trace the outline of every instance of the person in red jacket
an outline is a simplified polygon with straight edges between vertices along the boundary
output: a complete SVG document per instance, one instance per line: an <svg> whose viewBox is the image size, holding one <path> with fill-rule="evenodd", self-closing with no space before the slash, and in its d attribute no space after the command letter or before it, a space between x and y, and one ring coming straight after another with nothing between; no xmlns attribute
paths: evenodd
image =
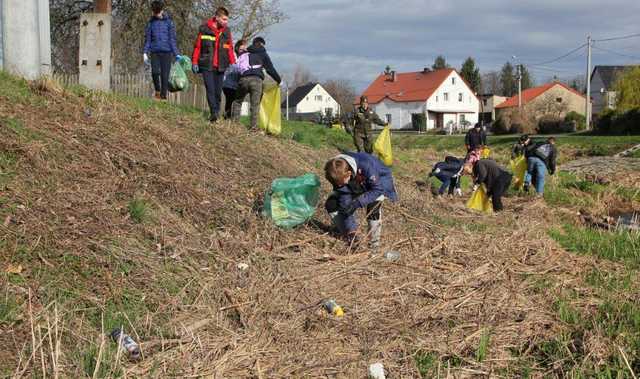
<svg viewBox="0 0 640 379"><path fill-rule="evenodd" d="M210 122L216 122L219 116L224 73L228 66L235 63L236 59L233 50L233 41L230 29L228 28L229 12L225 7L219 7L216 11L214 17L204 22L200 27L198 35L196 40L192 57L192 69L194 73L201 73L207 93L207 99L210 110Z"/></svg>

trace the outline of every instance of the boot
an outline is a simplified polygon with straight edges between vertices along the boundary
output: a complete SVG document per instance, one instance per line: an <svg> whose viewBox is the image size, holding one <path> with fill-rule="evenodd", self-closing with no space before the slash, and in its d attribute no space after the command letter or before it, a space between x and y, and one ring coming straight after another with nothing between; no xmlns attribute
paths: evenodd
<svg viewBox="0 0 640 379"><path fill-rule="evenodd" d="M380 246L382 223L380 220L368 220L368 232L370 240L369 241L369 247L373 250L377 252L379 250Z"/></svg>
<svg viewBox="0 0 640 379"><path fill-rule="evenodd" d="M156 91L154 95L154 99L159 100L161 100L161 93L158 91Z"/></svg>

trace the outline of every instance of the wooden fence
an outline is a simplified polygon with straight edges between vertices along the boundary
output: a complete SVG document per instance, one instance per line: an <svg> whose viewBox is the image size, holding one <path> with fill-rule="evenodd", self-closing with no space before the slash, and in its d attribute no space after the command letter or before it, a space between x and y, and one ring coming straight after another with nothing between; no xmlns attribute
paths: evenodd
<svg viewBox="0 0 640 379"><path fill-rule="evenodd" d="M154 94L153 84L151 79L150 74L113 74L111 77L111 92L131 97L152 98ZM169 93L168 100L171 104L193 107L204 111L208 111L208 105L206 97L206 91L203 85L199 84L190 83L189 90L173 93ZM55 74L54 77L58 82L66 86L79 85L79 74ZM224 107L224 95L221 106ZM243 104L243 115L246 107Z"/></svg>

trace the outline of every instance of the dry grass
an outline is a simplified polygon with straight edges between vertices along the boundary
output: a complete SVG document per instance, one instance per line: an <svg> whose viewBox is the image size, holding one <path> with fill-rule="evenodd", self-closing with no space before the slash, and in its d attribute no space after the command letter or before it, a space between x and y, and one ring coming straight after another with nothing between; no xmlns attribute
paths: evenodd
<svg viewBox="0 0 640 379"><path fill-rule="evenodd" d="M509 210L499 217L483 218L464 209L463 201L435 201L404 175L397 180L402 201L385 208L384 249L399 250L403 258L392 264L363 250L352 251L328 235L323 227L328 221L321 211L311 225L291 231L278 230L255 214L253 207L273 178L315 172L334 151L313 151L293 143L249 134L237 125L225 124L213 127L162 106L146 110L101 95L39 92L40 106L0 97L1 120L18 120L21 129L0 128L0 148L17 156L15 176L2 194L3 210L11 222L1 227L0 264L19 263L25 267L23 274L2 276L3 296L14 298L22 316L2 325L0 366L14 368L9 375L60 377L279 377L362 377L370 363L382 361L392 377L417 377L416 352L431 352L440 357L456 357L462 364L447 371L457 377L496 375L530 354L538 344L555 336L567 327L553 311L553 295L566 287L582 289L581 274L597 264L593 259L564 253L545 233L552 216L544 204L521 199L506 199ZM120 323L141 343L144 359L138 363L126 362L103 336ZM132 220L127 208L131 199L144 199L150 216L140 223ZM327 315L319 303L330 296L346 309L344 318ZM486 330L491 334L482 362L476 361L478 347ZM533 366L535 376L556 375L552 369ZM541 290L538 278L553 284ZM248 271L238 270L237 263L248 263ZM575 306L589 307L588 300Z"/></svg>

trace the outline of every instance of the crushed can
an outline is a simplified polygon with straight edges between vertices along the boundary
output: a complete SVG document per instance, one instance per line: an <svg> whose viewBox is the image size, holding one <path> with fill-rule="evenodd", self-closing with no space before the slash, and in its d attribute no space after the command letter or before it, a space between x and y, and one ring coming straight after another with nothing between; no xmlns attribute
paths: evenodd
<svg viewBox="0 0 640 379"><path fill-rule="evenodd" d="M125 333L124 333L122 328L116 328L111 332L110 336L114 342L118 344L121 349L123 349L131 360L139 360L141 357L141 351L139 346L132 337Z"/></svg>
<svg viewBox="0 0 640 379"><path fill-rule="evenodd" d="M342 317L344 315L344 311L341 306L337 304L335 300L331 299L328 299L323 302L323 306L325 310L329 313L338 317Z"/></svg>

